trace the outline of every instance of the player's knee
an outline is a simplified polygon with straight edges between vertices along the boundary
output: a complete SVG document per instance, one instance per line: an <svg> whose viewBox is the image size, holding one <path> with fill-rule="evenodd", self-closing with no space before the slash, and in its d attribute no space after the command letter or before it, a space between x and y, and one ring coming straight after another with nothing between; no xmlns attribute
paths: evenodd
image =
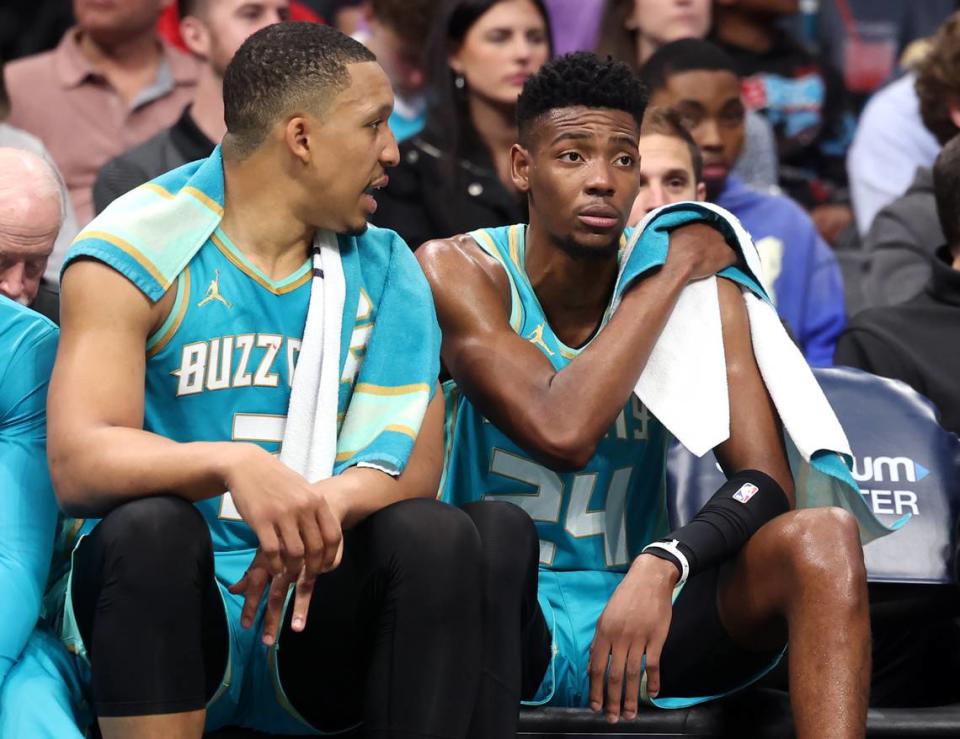
<svg viewBox="0 0 960 739"><path fill-rule="evenodd" d="M123 560L132 572L139 570L141 577L147 566L151 571L179 572L181 566L194 568L212 552L209 530L200 512L190 503L174 496L157 496L134 500L119 506L106 515L99 525L99 535L108 560Z"/></svg>
<svg viewBox="0 0 960 739"><path fill-rule="evenodd" d="M860 594L866 579L866 574L857 521L848 511L834 507L797 510L789 528L790 535L784 538L792 571L798 582L813 579L820 583L828 582L834 584L839 592L846 597Z"/></svg>
<svg viewBox="0 0 960 739"><path fill-rule="evenodd" d="M478 562L480 546L478 533L470 518L459 509L433 500L420 498L401 502L381 510L379 523L391 541L400 560L411 568L435 572L448 564Z"/></svg>
<svg viewBox="0 0 960 739"><path fill-rule="evenodd" d="M522 576L529 570L536 570L539 558L539 541L535 525L529 515L516 505L503 501L484 501L464 505L463 510L473 522L479 534L482 545L484 565L497 581L511 580L517 575Z"/></svg>

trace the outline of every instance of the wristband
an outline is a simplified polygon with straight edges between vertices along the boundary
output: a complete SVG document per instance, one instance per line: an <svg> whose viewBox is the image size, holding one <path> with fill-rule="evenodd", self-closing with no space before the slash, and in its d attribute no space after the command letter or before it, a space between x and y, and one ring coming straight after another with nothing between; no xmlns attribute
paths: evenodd
<svg viewBox="0 0 960 739"><path fill-rule="evenodd" d="M672 539L652 542L642 549L640 553L647 553L657 557L671 562L677 566L680 573L680 577L675 587L684 585L690 575L690 567L687 558L680 550L678 546L678 540Z"/></svg>

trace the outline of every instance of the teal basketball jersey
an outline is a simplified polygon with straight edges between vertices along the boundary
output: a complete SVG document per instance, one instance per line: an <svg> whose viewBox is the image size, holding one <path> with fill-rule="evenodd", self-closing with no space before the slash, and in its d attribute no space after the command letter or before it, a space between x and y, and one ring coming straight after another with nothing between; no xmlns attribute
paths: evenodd
<svg viewBox="0 0 960 739"><path fill-rule="evenodd" d="M542 466L484 417L450 380L444 385L446 406L445 465L441 488L441 499L459 505L483 499L508 501L522 507L535 522L539 535L541 566L559 570L624 570L647 543L668 533L665 487L665 462L669 433L633 395L585 468L575 473L560 473ZM470 234L483 250L501 263L509 279L511 294L510 326L522 337L536 346L559 371L577 356L579 350L565 345L553 332L525 272L525 224L475 231Z"/></svg>
<svg viewBox="0 0 960 739"><path fill-rule="evenodd" d="M299 352L309 305L313 267L308 256L297 270L279 282L270 279L245 257L218 226L175 278L175 302L163 325L146 342L144 429L178 442L229 441L256 443L271 453L279 453L290 396L293 372ZM241 518L229 492L196 503L209 525L215 553L255 549L258 543L254 532ZM356 319L341 383L351 383L361 363L376 311L364 288L360 287ZM125 252L96 253L97 257L126 274ZM381 230L366 237L379 241L391 237L393 233ZM86 521L81 534L90 531L98 520Z"/></svg>
<svg viewBox="0 0 960 739"><path fill-rule="evenodd" d="M270 279L246 258L218 226L176 278L174 304L163 325L146 342L144 429L178 442L252 442L275 454L280 450L291 387L293 371L303 335L311 289L312 265L308 257L296 271L278 282ZM253 530L242 520L229 492L195 503L209 525L215 552L254 549L258 543ZM92 520L84 526L84 532L97 522Z"/></svg>

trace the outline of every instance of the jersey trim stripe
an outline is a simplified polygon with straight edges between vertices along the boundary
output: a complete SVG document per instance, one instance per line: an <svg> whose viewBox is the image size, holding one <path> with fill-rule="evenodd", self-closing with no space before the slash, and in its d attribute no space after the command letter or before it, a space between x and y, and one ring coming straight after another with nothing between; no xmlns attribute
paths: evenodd
<svg viewBox="0 0 960 739"><path fill-rule="evenodd" d="M293 291L310 281L312 275L309 266L309 261L296 271L305 270L304 274L290 283L283 285L275 285L263 276L258 274L235 254L215 232L210 238L215 245L232 264L268 291L276 295L283 295Z"/></svg>
<svg viewBox="0 0 960 739"><path fill-rule="evenodd" d="M189 266L181 274L177 282L177 292L174 305L170 313L158 331L147 341L147 359L155 356L166 346L176 333L185 317L189 301L191 288Z"/></svg>

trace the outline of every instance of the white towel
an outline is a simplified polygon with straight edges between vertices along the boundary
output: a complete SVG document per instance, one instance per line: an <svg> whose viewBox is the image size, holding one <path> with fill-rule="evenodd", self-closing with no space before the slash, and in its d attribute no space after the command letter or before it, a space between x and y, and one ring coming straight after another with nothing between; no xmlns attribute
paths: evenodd
<svg viewBox="0 0 960 739"><path fill-rule="evenodd" d="M287 466L303 475L308 482L316 482L331 477L336 455L341 333L345 296L345 282L337 238L332 232L321 231L315 236L313 258L314 276L312 280L310 299L301 347L292 381L292 386L280 457Z"/></svg>
<svg viewBox="0 0 960 739"><path fill-rule="evenodd" d="M688 450L700 457L730 437L729 394L726 377L726 361L723 347L717 277L693 282L684 288L648 360L635 389L640 400ZM849 443L838 420L801 353L789 337L773 307L742 287L758 367L787 434L806 463L817 450L828 450L850 455ZM729 222L739 241L747 266L757 280L761 274L759 255L749 235L734 216L720 207L707 203L696 204L713 211ZM624 266L644 227L659 214L659 209L650 213L638 227L622 258Z"/></svg>

